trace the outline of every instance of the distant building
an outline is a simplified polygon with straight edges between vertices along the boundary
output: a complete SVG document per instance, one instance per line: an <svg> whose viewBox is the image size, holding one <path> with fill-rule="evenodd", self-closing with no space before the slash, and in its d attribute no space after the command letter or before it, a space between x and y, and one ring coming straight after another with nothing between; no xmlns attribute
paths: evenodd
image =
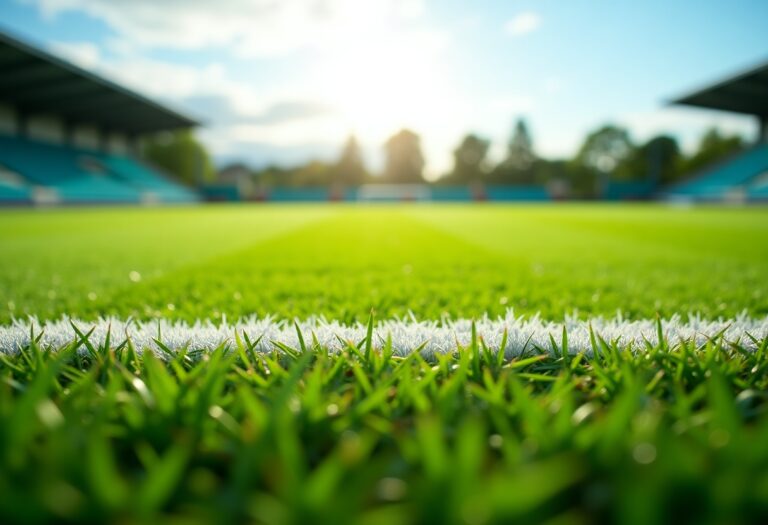
<svg viewBox="0 0 768 525"><path fill-rule="evenodd" d="M248 199L253 197L256 193L256 186L252 170L244 164L239 163L229 165L218 171L217 176L217 183L235 188L240 199Z"/></svg>
<svg viewBox="0 0 768 525"><path fill-rule="evenodd" d="M197 126L198 122L112 82L0 32L0 204L115 203L186 202L198 201L197 194L138 159L139 137L160 132Z"/></svg>

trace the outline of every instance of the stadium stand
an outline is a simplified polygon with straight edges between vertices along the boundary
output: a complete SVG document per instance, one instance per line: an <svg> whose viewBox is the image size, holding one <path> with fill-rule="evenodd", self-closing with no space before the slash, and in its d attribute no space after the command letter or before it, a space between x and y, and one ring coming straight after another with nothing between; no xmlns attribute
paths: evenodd
<svg viewBox="0 0 768 525"><path fill-rule="evenodd" d="M273 202L319 202L328 201L330 197L328 188L318 187L296 188L276 187L270 189L267 194L267 200Z"/></svg>
<svg viewBox="0 0 768 525"><path fill-rule="evenodd" d="M609 181L602 195L603 199L611 201L642 200L650 198L656 190L657 184L652 180L642 180L638 181Z"/></svg>
<svg viewBox="0 0 768 525"><path fill-rule="evenodd" d="M474 200L474 196L469 186L449 186L447 187L437 186L431 189L431 199L436 201L449 202L462 202Z"/></svg>
<svg viewBox="0 0 768 525"><path fill-rule="evenodd" d="M756 202L768 200L768 63L760 66L677 99L673 103L744 114L756 117L759 124L758 138L754 146L741 153L714 166L710 167L695 175L690 179L669 188L662 193L663 199L674 200L716 202L723 201Z"/></svg>
<svg viewBox="0 0 768 525"><path fill-rule="evenodd" d="M759 198L764 187L753 182L768 171L768 144L758 144L746 151L698 174L692 178L668 189L666 195L669 199L678 200L687 199L705 201L741 200L748 200L752 197Z"/></svg>
<svg viewBox="0 0 768 525"><path fill-rule="evenodd" d="M31 203L32 199L31 188L20 175L5 165L0 164L0 205L21 205Z"/></svg>
<svg viewBox="0 0 768 525"><path fill-rule="evenodd" d="M437 186L431 187L423 184L403 185L370 184L359 187L355 199L362 201L375 201L386 202L409 201L462 202L477 200L490 201L544 201L551 200L546 188L538 186L492 186L484 187L480 184L476 187L466 186Z"/></svg>
<svg viewBox="0 0 768 525"><path fill-rule="evenodd" d="M139 161L126 156L106 155L102 159L107 169L123 182L138 189L142 192L144 201L156 200L160 202L190 202L196 200L198 196L195 192L168 179L158 171Z"/></svg>
<svg viewBox="0 0 768 525"><path fill-rule="evenodd" d="M762 185L748 188L747 193L747 200L755 202L768 202L768 184L764 184Z"/></svg>
<svg viewBox="0 0 768 525"><path fill-rule="evenodd" d="M31 203L31 192L29 188L24 186L18 186L10 184L4 181L0 181L0 203L7 204L18 204L16 205Z"/></svg>
<svg viewBox="0 0 768 525"><path fill-rule="evenodd" d="M0 158L3 164L21 176L31 185L48 190L46 203L60 202L79 203L95 202L116 203L140 202L140 194L138 190L115 179L102 168L98 153L81 151L70 147L47 144L20 138L0 136Z"/></svg>
<svg viewBox="0 0 768 525"><path fill-rule="evenodd" d="M545 187L538 186L490 186L485 189L485 198L489 201L547 201L551 199Z"/></svg>
<svg viewBox="0 0 768 525"><path fill-rule="evenodd" d="M360 201L369 202L403 202L426 201L431 200L431 188L425 184L390 184L377 183L373 184L366 184L357 188L355 199Z"/></svg>
<svg viewBox="0 0 768 525"><path fill-rule="evenodd" d="M200 190L204 199L210 202L237 202L245 200L241 194L238 187L230 184L210 184L202 187Z"/></svg>
<svg viewBox="0 0 768 525"><path fill-rule="evenodd" d="M158 170L142 162L135 155L140 137L154 133L196 126L197 122L100 77L0 32L0 204L164 203L194 202L199 199L197 193L172 180Z"/></svg>

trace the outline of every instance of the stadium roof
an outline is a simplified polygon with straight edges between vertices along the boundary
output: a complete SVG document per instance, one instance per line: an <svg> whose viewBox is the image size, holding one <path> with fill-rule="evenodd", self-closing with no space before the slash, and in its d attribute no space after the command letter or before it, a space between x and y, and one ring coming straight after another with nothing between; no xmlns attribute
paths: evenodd
<svg viewBox="0 0 768 525"><path fill-rule="evenodd" d="M759 66L672 101L675 104L681 104L746 114L755 115L763 119L768 118L768 62Z"/></svg>
<svg viewBox="0 0 768 525"><path fill-rule="evenodd" d="M18 40L0 31L0 101L9 103L21 112L53 114L71 123L84 123L93 124L105 129L136 134L196 126L199 122L178 113L128 89Z"/></svg>

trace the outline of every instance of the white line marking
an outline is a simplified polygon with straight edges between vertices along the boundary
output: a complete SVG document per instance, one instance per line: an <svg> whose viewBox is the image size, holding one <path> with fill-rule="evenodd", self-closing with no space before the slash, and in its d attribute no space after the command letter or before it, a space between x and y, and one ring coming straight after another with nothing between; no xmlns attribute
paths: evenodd
<svg viewBox="0 0 768 525"><path fill-rule="evenodd" d="M234 346L236 332L242 340L244 332L252 342L260 340L255 349L262 352L274 350L276 341L298 350L299 339L292 321L252 317L233 322L201 320L191 324L181 321L156 320L152 321L137 321L108 318L91 321L62 319L40 323L36 319L16 320L9 325L0 326L0 353L13 354L30 345L31 336L38 337L41 333L40 346L57 349L75 340L77 336L70 323L74 323L83 334L93 330L89 338L92 345L99 346L103 344L109 331L113 345L118 345L129 336L136 350L149 349L158 352L155 337L172 350L188 347L192 351L210 350L224 344ZM610 342L616 341L620 347L641 352L648 343L655 346L658 342L656 319L626 320L619 316L610 318L596 317L586 320L570 316L559 322L544 320L538 316L528 317L516 316L510 311L506 316L494 319L485 317L476 321L476 333L492 351L498 350L507 332L505 354L510 357L537 346L551 351L550 335L560 347L564 327L567 332L569 353L592 352L590 325L595 336ZM414 319L390 319L376 322L374 329L374 348L382 348L390 336L395 355L406 355L423 344L423 355L449 352L470 344L472 320L467 319L432 321L418 321ZM748 349L756 349L755 340L761 341L768 337L768 317L753 318L744 313L735 317L710 320L698 315L676 316L661 321L663 335L669 346L689 341L702 346L710 339L719 336L727 343L738 343ZM357 344L366 337L366 325L362 323L347 325L321 318L311 318L298 323L306 344L311 347L315 338L322 347L336 352L344 347L342 341Z"/></svg>

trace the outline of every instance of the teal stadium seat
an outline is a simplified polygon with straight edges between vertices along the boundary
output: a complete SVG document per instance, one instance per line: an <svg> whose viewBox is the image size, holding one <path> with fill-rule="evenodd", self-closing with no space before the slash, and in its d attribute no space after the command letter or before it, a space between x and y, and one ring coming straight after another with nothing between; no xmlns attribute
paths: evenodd
<svg viewBox="0 0 768 525"><path fill-rule="evenodd" d="M175 203L194 202L199 200L197 193L181 185L171 181L157 171L136 160L126 156L110 155L102 155L101 159L108 170L123 183L130 185L140 190L144 193L150 193L158 200L162 202Z"/></svg>
<svg viewBox="0 0 768 525"><path fill-rule="evenodd" d="M473 195L471 189L467 186L438 186L431 188L431 199L435 201L444 202L468 202L473 200Z"/></svg>
<svg viewBox="0 0 768 525"><path fill-rule="evenodd" d="M25 204L31 202L31 192L29 187L10 184L0 180L0 204Z"/></svg>
<svg viewBox="0 0 768 525"><path fill-rule="evenodd" d="M323 187L313 188L293 188L277 187L270 190L266 199L275 202L323 202L329 200L329 190Z"/></svg>
<svg viewBox="0 0 768 525"><path fill-rule="evenodd" d="M758 202L768 202L768 168L762 175L757 177L758 180L752 181L747 188L747 196L748 200Z"/></svg>
<svg viewBox="0 0 768 525"><path fill-rule="evenodd" d="M614 201L635 200L647 199L651 197L656 189L656 182L648 180L642 180L638 181L611 181L607 186L602 197L606 200Z"/></svg>
<svg viewBox="0 0 768 525"><path fill-rule="evenodd" d="M678 199L709 201L720 201L728 199L729 195L743 191L747 199L752 197L751 181L768 171L768 144L759 144L744 152L704 171L700 175L671 187L665 193L666 197L673 200ZM756 197L762 194L765 190L758 187L754 189Z"/></svg>
<svg viewBox="0 0 768 525"><path fill-rule="evenodd" d="M68 146L49 144L17 137L0 136L0 163L22 176L30 185L39 186L53 191L61 203L137 203L148 200L159 202L195 202L198 196L192 191L172 182L137 161L125 156L112 155Z"/></svg>
<svg viewBox="0 0 768 525"><path fill-rule="evenodd" d="M485 192L487 201L547 201L551 200L546 188L541 186L487 186Z"/></svg>

